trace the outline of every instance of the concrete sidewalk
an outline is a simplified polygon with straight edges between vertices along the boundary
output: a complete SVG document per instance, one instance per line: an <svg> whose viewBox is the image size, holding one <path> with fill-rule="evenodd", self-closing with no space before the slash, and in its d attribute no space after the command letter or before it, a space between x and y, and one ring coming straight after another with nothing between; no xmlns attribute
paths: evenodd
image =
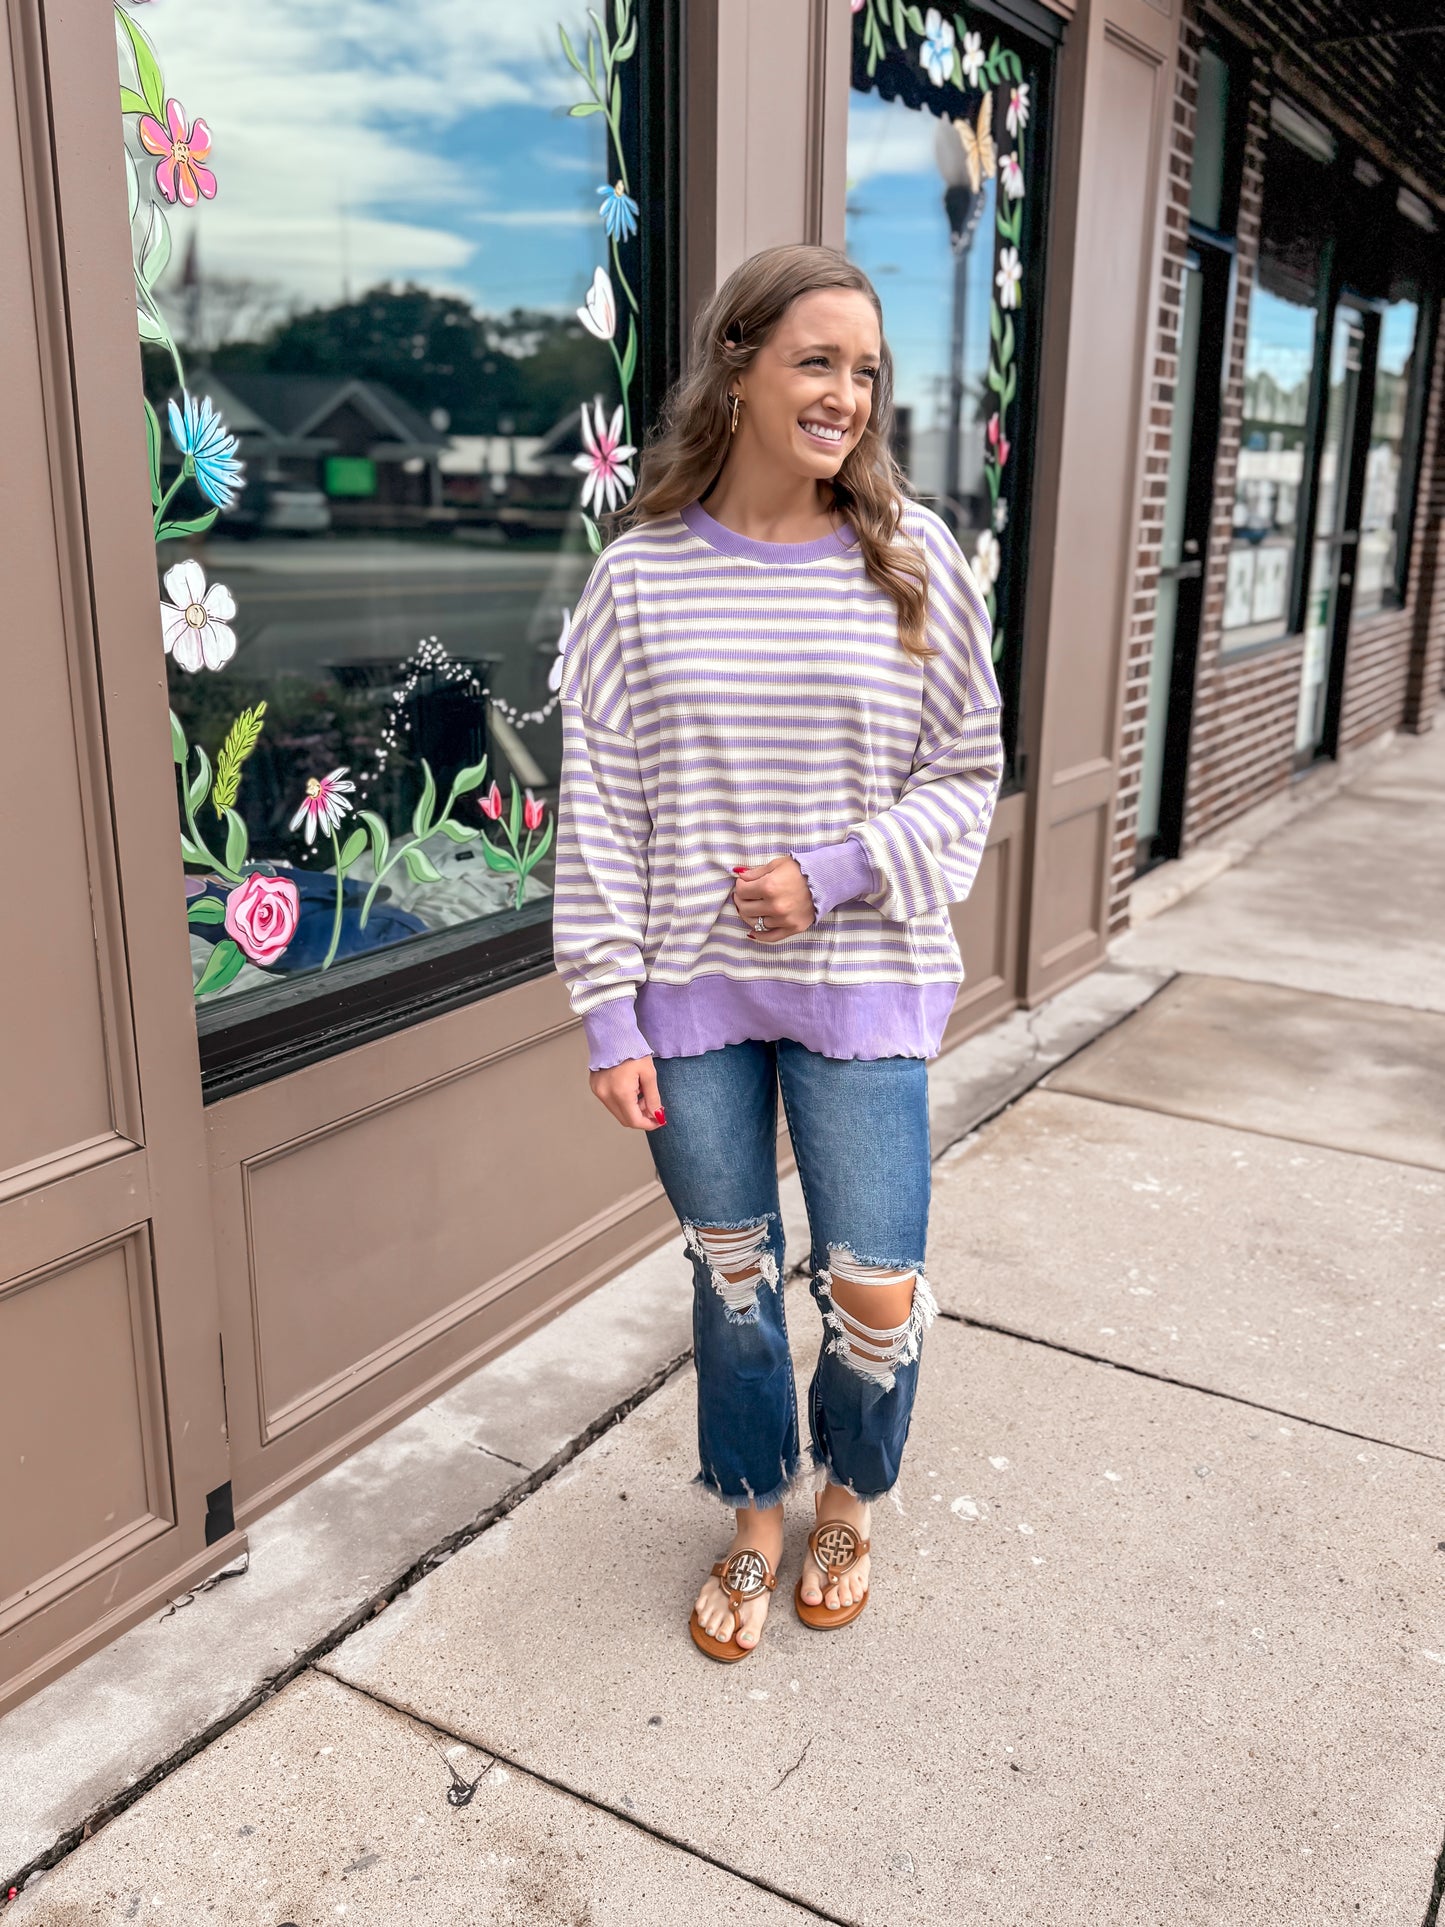
<svg viewBox="0 0 1445 1927"><path fill-rule="evenodd" d="M875 1508L874 1598L858 1625L830 1641L799 1626L789 1600L810 1501L790 1504L789 1554L760 1650L741 1667L711 1667L686 1639L686 1610L727 1524L692 1488L694 1396L680 1240L390 1436L302 1499L278 1539L257 1530L251 1574L136 1632L0 1724L0 1864L18 1868L124 1797L121 1771L158 1782L43 1875L6 1913L7 1926L212 1917L238 1927L348 1922L688 1923L725 1917L893 1923L1434 1923L1445 1833L1437 1708L1445 1681L1442 1354L1445 1350L1445 735L1400 741L1333 796L1116 944L1105 971L933 1066L935 1169L928 1273L940 1299L897 1509ZM377 1490L411 1492L423 1465L430 1512L367 1532ZM801 1275L789 1284L798 1371L810 1371L818 1329ZM123 1710L124 1746L96 1730L96 1695ZM788 1198L789 1256L806 1253L799 1199Z"/></svg>

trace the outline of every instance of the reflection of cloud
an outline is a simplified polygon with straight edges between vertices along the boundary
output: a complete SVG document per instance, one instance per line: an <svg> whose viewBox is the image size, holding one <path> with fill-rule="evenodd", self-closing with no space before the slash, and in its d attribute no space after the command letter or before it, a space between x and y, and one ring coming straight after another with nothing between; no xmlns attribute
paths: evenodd
<svg viewBox="0 0 1445 1927"><path fill-rule="evenodd" d="M203 271L285 282L288 295L302 301L332 301L343 291L432 269L465 270L477 257L478 239L458 230L479 219L520 230L597 225L595 210L553 207L527 214L510 206L519 172L528 200L575 192L561 176L600 174L601 119L566 120L561 110L579 97L581 84L560 55L555 10L496 0L250 0L244 5L206 6L193 2L149 13L142 23L160 53L168 91L212 127L219 192L198 224ZM531 257L516 271L560 302L577 276L569 251L554 263ZM559 155L547 186L536 160L556 135ZM574 46L583 46L586 12L565 6ZM184 254L189 216L174 221L177 256ZM503 291L510 276L506 265L489 263ZM558 117L539 140L533 132L544 115ZM531 136L520 149L515 137L519 115Z"/></svg>
<svg viewBox="0 0 1445 1927"><path fill-rule="evenodd" d="M846 172L849 191L865 182L886 175L922 175L930 188L937 181L939 193L943 189L934 158L934 143L939 123L933 114L853 92L849 104Z"/></svg>

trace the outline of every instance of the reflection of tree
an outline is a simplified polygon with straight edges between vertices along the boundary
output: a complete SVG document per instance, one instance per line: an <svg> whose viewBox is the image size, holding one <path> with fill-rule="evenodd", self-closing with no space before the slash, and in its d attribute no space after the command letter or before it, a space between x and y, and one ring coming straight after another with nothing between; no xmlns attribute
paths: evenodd
<svg viewBox="0 0 1445 1927"><path fill-rule="evenodd" d="M211 358L216 370L360 377L384 382L427 418L438 408L447 410L451 431L461 434L494 434L505 416L512 418L512 434L541 435L575 407L578 391L608 391L612 369L605 346L590 336L573 316L516 308L501 316L480 314L464 301L409 284L403 288L378 286L351 301L294 315L274 325L263 339L223 341Z"/></svg>

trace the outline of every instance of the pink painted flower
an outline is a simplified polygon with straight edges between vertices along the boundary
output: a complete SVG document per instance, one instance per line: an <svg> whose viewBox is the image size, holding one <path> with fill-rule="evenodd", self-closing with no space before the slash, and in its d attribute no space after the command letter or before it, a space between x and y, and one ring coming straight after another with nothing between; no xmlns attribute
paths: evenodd
<svg viewBox="0 0 1445 1927"><path fill-rule="evenodd" d="M503 804L500 789L495 779L488 792L479 799L479 805L484 815L491 820L499 820L503 811Z"/></svg>
<svg viewBox="0 0 1445 1927"><path fill-rule="evenodd" d="M294 883L286 879L253 874L227 895L223 926L251 962L263 966L274 963L289 945L299 920L299 894Z"/></svg>
<svg viewBox="0 0 1445 1927"><path fill-rule="evenodd" d="M1000 416L996 411L990 418L987 429L987 439L990 446L994 451L1000 467L1006 464L1011 445L1003 434Z"/></svg>
<svg viewBox="0 0 1445 1927"><path fill-rule="evenodd" d="M597 509L610 508L634 486L634 474L625 459L636 452L634 446L621 442L623 410L619 404L608 424L600 396L595 401L595 421L589 417L588 405L584 402L581 408L581 427L587 451L573 458L573 466L587 474L582 493L582 506L585 511L594 499Z"/></svg>
<svg viewBox="0 0 1445 1927"><path fill-rule="evenodd" d="M529 832L538 829L542 823L545 806L535 801L531 788L524 791L525 798L523 808L523 825Z"/></svg>
<svg viewBox="0 0 1445 1927"><path fill-rule="evenodd" d="M348 766L341 766L325 777L307 779L305 799L291 820L290 827L293 831L305 824L305 839L309 845L314 844L318 826L324 834L333 834L339 826L342 818L352 807L343 793L354 791L354 783L340 780L347 775Z"/></svg>
<svg viewBox="0 0 1445 1927"><path fill-rule="evenodd" d="M199 197L213 198L216 192L215 174L203 164L211 149L211 133L205 121L198 118L188 128L183 108L174 97L166 101L166 126L162 126L151 114L140 117L138 134L147 151L157 157L156 182L168 203L179 199L185 207L195 207Z"/></svg>

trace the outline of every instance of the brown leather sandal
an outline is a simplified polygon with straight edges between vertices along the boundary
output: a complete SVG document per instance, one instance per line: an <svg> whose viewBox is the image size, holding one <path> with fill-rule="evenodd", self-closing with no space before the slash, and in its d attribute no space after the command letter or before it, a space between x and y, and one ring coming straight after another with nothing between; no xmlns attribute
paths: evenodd
<svg viewBox="0 0 1445 1927"><path fill-rule="evenodd" d="M711 1569L712 1576L718 1579L727 1596L735 1619L734 1634L726 1641L719 1641L707 1632L700 1623L695 1606L688 1626L694 1641L708 1657L724 1662L733 1662L744 1659L757 1649L757 1644L745 1647L738 1643L737 1634L740 1629L740 1608L743 1603L775 1589L777 1580L765 1555L754 1548L739 1548L726 1559L715 1563Z"/></svg>
<svg viewBox="0 0 1445 1927"><path fill-rule="evenodd" d="M821 1520L808 1535L808 1553L822 1574L824 1592L839 1578L854 1568L870 1549L871 1541L861 1537L853 1526L842 1520ZM794 1591L795 1609L800 1620L813 1629L836 1629L847 1625L859 1616L867 1604L871 1588L849 1605L830 1609L822 1599L815 1604L802 1598L803 1574L799 1575Z"/></svg>

